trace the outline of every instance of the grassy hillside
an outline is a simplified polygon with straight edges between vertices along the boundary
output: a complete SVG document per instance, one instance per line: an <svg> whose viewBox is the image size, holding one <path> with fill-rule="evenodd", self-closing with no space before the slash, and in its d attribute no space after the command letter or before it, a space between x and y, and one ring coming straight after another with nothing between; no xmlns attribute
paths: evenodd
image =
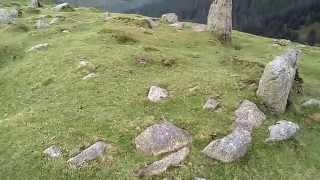
<svg viewBox="0 0 320 180"><path fill-rule="evenodd" d="M320 48L304 47L302 51L299 66L305 89L304 95L295 99L296 106L289 113L276 117L267 113L268 119L262 128L253 132L253 144L245 158L235 163L225 164L209 159L199 152L213 139L224 136L230 132L235 108L242 99L249 99L259 104L255 91L265 64L281 53L286 47L272 48L272 39L265 38L235 31L233 35L233 46L224 47L207 32L199 33L193 32L189 26L181 32L163 24L152 30L143 28L132 19L135 15L112 14L121 17L105 23L103 13L87 9L77 9L73 12L52 12L49 7L41 9L40 14L35 14L23 7L24 15L19 18L16 25L0 26L0 147L0 180L73 179L139 179L133 176L136 169L159 158L147 157L135 151L133 139L148 126L165 119L190 132L193 137L192 152L182 166L170 169L159 178L191 179L195 176L201 176L210 179L315 179L320 176L320 138L320 122L312 121L307 117L318 110L302 110L299 105L303 99L320 97ZM103 139L112 145L105 158L92 162L85 168L78 170L69 169L65 161L80 148L98 140ZM267 127L279 119L288 119L300 124L301 130L297 139L273 145L267 145L263 142L267 135ZM149 88L153 83L169 89L170 98L159 104L154 104L147 101L146 96ZM47 15L48 19L57 16L65 17L65 20L42 30L37 30L33 27L39 15ZM65 152L63 158L56 160L46 160L41 151L53 144L61 146ZM202 105L208 96L213 96L221 101L221 110L214 112L202 111ZM49 43L49 49L25 53L27 49L39 43ZM98 75L94 78L85 80L81 78L94 71ZM82 59L91 62L89 66L79 68L79 64ZM145 65L136 64L137 58L144 58L149 62ZM173 62L170 66L163 64L162 60Z"/></svg>

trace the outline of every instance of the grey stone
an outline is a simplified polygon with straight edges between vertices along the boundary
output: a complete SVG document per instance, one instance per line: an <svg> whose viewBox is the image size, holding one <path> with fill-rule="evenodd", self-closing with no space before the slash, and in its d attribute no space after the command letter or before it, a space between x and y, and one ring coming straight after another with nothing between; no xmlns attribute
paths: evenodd
<svg viewBox="0 0 320 180"><path fill-rule="evenodd" d="M217 35L219 39L225 42L227 42L231 41L232 27L232 0L214 0L210 8L210 9L207 22L208 30L208 31L212 32Z"/></svg>
<svg viewBox="0 0 320 180"><path fill-rule="evenodd" d="M148 94L148 99L152 102L158 102L162 100L163 98L167 98L168 96L168 91L165 89L155 86L151 86Z"/></svg>
<svg viewBox="0 0 320 180"><path fill-rule="evenodd" d="M47 49L49 45L48 43L42 43L44 44L39 44L32 47L25 52L30 52L36 50L40 50Z"/></svg>
<svg viewBox="0 0 320 180"><path fill-rule="evenodd" d="M192 30L195 32L203 32L207 31L207 25L203 24L195 24L192 26Z"/></svg>
<svg viewBox="0 0 320 180"><path fill-rule="evenodd" d="M48 157L53 158L58 158L62 156L62 151L60 147L55 145L51 146L43 151L43 153L47 155Z"/></svg>
<svg viewBox="0 0 320 180"><path fill-rule="evenodd" d="M257 107L254 103L247 100L244 100L235 112L235 121L234 126L237 128L243 128L249 131L250 131L255 128L259 128L262 125L266 118L265 114Z"/></svg>
<svg viewBox="0 0 320 180"><path fill-rule="evenodd" d="M212 110L214 110L218 107L219 103L219 102L212 98L208 98L206 102L203 106L203 109Z"/></svg>
<svg viewBox="0 0 320 180"><path fill-rule="evenodd" d="M105 143L101 141L99 141L84 150L77 155L69 159L67 162L70 166L75 168L80 167L85 163L89 161L97 159L99 157L103 156L108 145Z"/></svg>
<svg viewBox="0 0 320 180"><path fill-rule="evenodd" d="M295 79L296 73L298 68L297 64L298 58L298 51L294 49L289 49L282 55L277 57L265 67L265 69L259 83L259 87L257 92L257 96L261 98L265 104L269 107L272 112L277 113L281 113L285 112L290 92L293 86Z"/></svg>
<svg viewBox="0 0 320 180"><path fill-rule="evenodd" d="M0 9L0 24L15 24L16 18L17 18L19 13L18 12L16 9Z"/></svg>
<svg viewBox="0 0 320 180"><path fill-rule="evenodd" d="M138 174L140 176L150 176L159 175L164 172L171 166L176 166L180 164L186 158L190 152L190 151L189 147L184 147L184 148L167 156L162 159L151 164L139 171Z"/></svg>
<svg viewBox="0 0 320 180"><path fill-rule="evenodd" d="M269 127L269 138L266 139L266 142L270 143L271 142L275 142L287 140L295 136L299 129L299 126L292 122L283 120L276 123L276 124Z"/></svg>
<svg viewBox="0 0 320 180"><path fill-rule="evenodd" d="M136 149L141 152L147 155L159 155L161 154L175 151L183 147L191 145L192 139L191 135L187 132L184 130L177 127L173 124L169 122L162 122L153 125L149 127L138 136L135 140Z"/></svg>
<svg viewBox="0 0 320 180"><path fill-rule="evenodd" d="M161 18L161 22L165 23L172 24L179 22L178 17L175 13L166 13L168 14L163 14Z"/></svg>
<svg viewBox="0 0 320 180"><path fill-rule="evenodd" d="M202 152L204 154L211 158L222 161L223 162L232 162L239 159L245 155L246 154L251 143L252 137L251 139L251 134L248 130L237 128L239 129L235 129L232 133L227 136L223 138L212 141Z"/></svg>
<svg viewBox="0 0 320 180"><path fill-rule="evenodd" d="M177 22L169 25L169 26L173 27L178 30L182 30L185 26L185 23L183 22Z"/></svg>
<svg viewBox="0 0 320 180"><path fill-rule="evenodd" d="M316 99L311 99L307 101L302 104L302 107L306 108L311 107L313 107L318 108L316 107L320 108L320 100Z"/></svg>
<svg viewBox="0 0 320 180"><path fill-rule="evenodd" d="M54 11L60 11L69 10L73 10L73 8L67 3L64 3L57 5L54 7L53 8Z"/></svg>

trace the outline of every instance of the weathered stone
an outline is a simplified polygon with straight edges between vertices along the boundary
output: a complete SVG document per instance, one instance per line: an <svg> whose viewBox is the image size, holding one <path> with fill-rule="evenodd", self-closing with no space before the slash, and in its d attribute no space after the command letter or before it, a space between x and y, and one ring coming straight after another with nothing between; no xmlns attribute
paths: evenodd
<svg viewBox="0 0 320 180"><path fill-rule="evenodd" d="M275 142L280 141L287 140L291 138L296 134L299 129L299 126L292 122L283 120L278 122L274 125L269 127L269 138L266 139L266 142Z"/></svg>
<svg viewBox="0 0 320 180"><path fill-rule="evenodd" d="M30 6L33 8L37 8L41 7L41 5L39 1L40 0L31 0Z"/></svg>
<svg viewBox="0 0 320 180"><path fill-rule="evenodd" d="M173 27L178 30L182 30L185 26L185 23L183 22L178 22L176 23L170 24L169 26Z"/></svg>
<svg viewBox="0 0 320 180"><path fill-rule="evenodd" d="M202 32L207 31L207 25L203 24L196 24L192 26L192 30L195 32Z"/></svg>
<svg viewBox="0 0 320 180"><path fill-rule="evenodd" d="M173 124L169 122L163 122L150 126L152 127L149 127L138 136L135 140L136 149L147 155L159 155L164 153L171 152L175 151L183 147L190 145L192 141L192 139L191 135L184 130L177 127Z"/></svg>
<svg viewBox="0 0 320 180"><path fill-rule="evenodd" d="M16 9L0 9L0 24L14 24L19 13Z"/></svg>
<svg viewBox="0 0 320 180"><path fill-rule="evenodd" d="M97 142L81 152L77 155L69 159L67 162L70 166L75 168L80 167L85 163L89 161L97 159L99 157L103 156L104 153L107 147L107 144L101 141L99 141Z"/></svg>
<svg viewBox="0 0 320 180"><path fill-rule="evenodd" d="M281 56L276 57L274 60L267 65L261 78L259 83L259 87L257 92L257 96L261 98L266 105L275 113L281 113L285 112L290 92L293 86L295 79L296 74L298 67L297 68L298 55L298 51L294 49L289 49Z"/></svg>
<svg viewBox="0 0 320 180"><path fill-rule="evenodd" d="M89 74L83 77L82 80L86 80L91 79L96 77L96 73L89 73Z"/></svg>
<svg viewBox="0 0 320 180"><path fill-rule="evenodd" d="M212 32L218 36L218 38L224 42L229 42L231 41L232 27L232 0L214 0L210 8L209 14L208 17L208 31Z"/></svg>
<svg viewBox="0 0 320 180"><path fill-rule="evenodd" d="M45 149L43 153L47 155L48 157L53 158L58 158L62 156L62 151L60 147L55 145L51 146L49 148Z"/></svg>
<svg viewBox="0 0 320 180"><path fill-rule="evenodd" d="M210 99L207 99L206 103L203 105L203 109L214 110L218 107L219 103L219 102L212 98L208 98Z"/></svg>
<svg viewBox="0 0 320 180"><path fill-rule="evenodd" d="M199 177L194 177L194 180L207 180L205 178Z"/></svg>
<svg viewBox="0 0 320 180"><path fill-rule="evenodd" d="M312 107L316 108L320 108L320 100L315 99L311 99L307 101L302 104L302 107L307 108Z"/></svg>
<svg viewBox="0 0 320 180"><path fill-rule="evenodd" d="M190 151L189 147L184 147L184 148L167 156L162 159L151 164L139 171L138 174L140 176L150 176L159 175L164 172L171 166L176 166L180 164L186 158L190 152Z"/></svg>
<svg viewBox="0 0 320 180"><path fill-rule="evenodd" d="M168 91L162 88L155 86L151 86L151 87L148 94L148 99L152 102L158 102L162 100L164 98L168 97Z"/></svg>
<svg viewBox="0 0 320 180"><path fill-rule="evenodd" d="M39 44L32 47L28 50L25 52L30 52L36 50L40 50L47 49L49 45L48 43L42 43L44 44Z"/></svg>
<svg viewBox="0 0 320 180"><path fill-rule="evenodd" d="M242 129L238 128L240 129L235 129L232 133L225 137L224 138L212 141L202 152L203 153L209 157L224 162L232 162L244 156L247 152L249 146L250 146L252 138L251 137L251 133L244 129Z"/></svg>
<svg viewBox="0 0 320 180"><path fill-rule="evenodd" d="M249 100L244 100L235 112L235 122L234 124L235 128L243 128L249 131L250 131L255 128L259 128L262 125L266 118L265 114L252 102L248 101Z"/></svg>
<svg viewBox="0 0 320 180"><path fill-rule="evenodd" d="M73 8L67 3L64 3L60 4L54 7L53 8L54 11L73 11Z"/></svg>
<svg viewBox="0 0 320 180"><path fill-rule="evenodd" d="M161 18L161 22L165 23L172 24L179 22L178 17L175 13L166 13L168 14L163 14Z"/></svg>

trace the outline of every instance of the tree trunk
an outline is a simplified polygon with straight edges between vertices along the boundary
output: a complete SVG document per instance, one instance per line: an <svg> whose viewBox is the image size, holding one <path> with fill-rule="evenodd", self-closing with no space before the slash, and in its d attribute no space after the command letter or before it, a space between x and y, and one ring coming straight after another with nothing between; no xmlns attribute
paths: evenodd
<svg viewBox="0 0 320 180"><path fill-rule="evenodd" d="M214 0L210 8L209 14L208 17L208 30L216 34L221 41L226 43L231 42L232 26L232 0Z"/></svg>
<svg viewBox="0 0 320 180"><path fill-rule="evenodd" d="M40 0L31 0L31 7L33 8L37 8L41 7L41 5L39 1Z"/></svg>

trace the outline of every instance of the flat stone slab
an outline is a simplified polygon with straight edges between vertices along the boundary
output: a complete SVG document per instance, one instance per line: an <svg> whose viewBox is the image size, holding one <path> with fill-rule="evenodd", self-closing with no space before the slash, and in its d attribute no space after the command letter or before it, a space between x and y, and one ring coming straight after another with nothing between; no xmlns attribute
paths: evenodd
<svg viewBox="0 0 320 180"><path fill-rule="evenodd" d="M239 159L244 156L247 152L252 140L250 132L246 130L242 129L235 129L232 133L227 136L223 138L212 141L202 152L204 154L211 158L221 161L226 163L235 161Z"/></svg>
<svg viewBox="0 0 320 180"><path fill-rule="evenodd" d="M235 121L234 126L237 128L243 128L250 131L255 128L258 128L262 125L266 118L265 114L252 102L247 100L244 100L235 112Z"/></svg>
<svg viewBox="0 0 320 180"><path fill-rule="evenodd" d="M292 122L284 120L280 120L282 121L278 121L276 124L269 127L269 138L266 139L266 143L275 142L287 140L295 136L299 129L299 126L296 124Z"/></svg>
<svg viewBox="0 0 320 180"><path fill-rule="evenodd" d="M44 154L51 158L58 158L62 156L62 149L58 146L54 145L52 146L51 146L43 151Z"/></svg>
<svg viewBox="0 0 320 180"><path fill-rule="evenodd" d="M105 143L101 141L99 141L95 143L81 152L77 155L69 159L67 162L70 166L76 168L80 167L85 163L92 160L96 159L99 157L103 156L104 153L108 145Z"/></svg>
<svg viewBox="0 0 320 180"><path fill-rule="evenodd" d="M190 151L189 147L185 147L180 150L169 155L160 160L153 163L142 169L138 172L138 176L150 176L159 175L164 172L170 167L179 165L182 161L186 159L186 158L190 152Z"/></svg>
<svg viewBox="0 0 320 180"><path fill-rule="evenodd" d="M149 127L138 136L135 140L136 149L141 152L147 155L159 155L161 154L175 151L183 147L191 145L192 139L191 135L187 132L184 130L177 127L173 124L169 122L161 122L163 123L158 123L153 125Z"/></svg>

